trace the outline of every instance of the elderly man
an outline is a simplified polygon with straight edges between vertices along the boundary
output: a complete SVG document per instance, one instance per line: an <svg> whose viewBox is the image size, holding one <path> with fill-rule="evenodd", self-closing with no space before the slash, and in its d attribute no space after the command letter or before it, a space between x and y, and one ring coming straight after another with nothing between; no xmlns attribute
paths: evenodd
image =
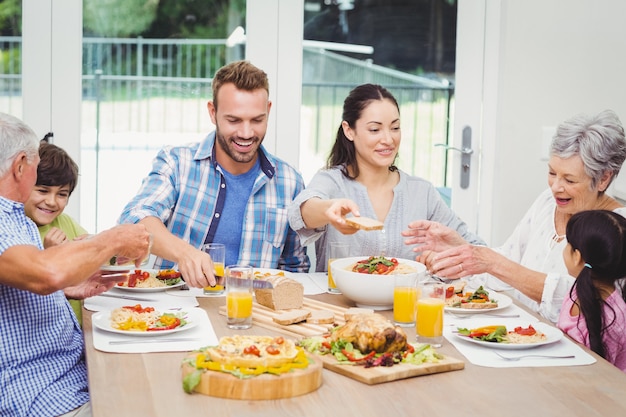
<svg viewBox="0 0 626 417"><path fill-rule="evenodd" d="M0 112L0 416L91 416L82 331L65 294L74 298L83 298L97 294L110 288L119 278L108 278L99 272L99 267L114 255L127 257L139 264L149 253L150 235L142 224L118 226L87 239L69 242L44 250L37 227L25 214L23 204L28 198L36 182L39 140L36 134L20 120Z"/></svg>

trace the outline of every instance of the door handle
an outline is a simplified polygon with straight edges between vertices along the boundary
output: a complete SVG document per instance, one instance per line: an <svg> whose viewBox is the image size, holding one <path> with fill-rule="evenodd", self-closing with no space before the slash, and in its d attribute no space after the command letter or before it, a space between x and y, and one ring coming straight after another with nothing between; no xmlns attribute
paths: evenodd
<svg viewBox="0 0 626 417"><path fill-rule="evenodd" d="M474 152L471 146L471 138L472 132L470 126L464 126L462 133L462 147L460 148L455 147L444 144L436 144L433 146L443 147L447 150L453 150L461 153L461 172L460 185L462 189L467 189L469 186L471 162L471 156Z"/></svg>

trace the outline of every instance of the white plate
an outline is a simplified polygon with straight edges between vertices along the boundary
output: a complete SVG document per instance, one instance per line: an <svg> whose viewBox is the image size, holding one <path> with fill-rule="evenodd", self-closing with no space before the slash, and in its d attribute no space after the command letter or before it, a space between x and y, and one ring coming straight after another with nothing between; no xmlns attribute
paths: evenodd
<svg viewBox="0 0 626 417"><path fill-rule="evenodd" d="M140 267L135 267L134 263L130 263L122 265L111 265L107 264L101 265L100 270L107 271L133 271L137 269L144 269L142 267L148 264L149 258L146 259L146 260L141 263Z"/></svg>
<svg viewBox="0 0 626 417"><path fill-rule="evenodd" d="M160 292L165 291L183 286L186 283L182 280L177 283L172 285L167 285L163 287L131 287L121 286L117 284L113 287L115 288L126 291L142 293Z"/></svg>
<svg viewBox="0 0 626 417"><path fill-rule="evenodd" d="M533 327L546 335L546 340L537 343L515 344L489 342L471 338L455 333L456 337L462 340L486 347L490 348L510 350L516 350L533 348L557 342L562 338L563 334L560 330L545 323L538 322L532 324ZM511 325L507 326L508 331L518 326L527 327L529 324L520 324L516 325ZM469 326L462 326L469 329L474 328Z"/></svg>
<svg viewBox="0 0 626 417"><path fill-rule="evenodd" d="M504 294L493 291L489 291L489 295L490 299L497 300L498 306L494 308L486 309L467 309L459 307L455 307L445 306L444 311L453 313L458 314L473 314L488 313L496 311L501 310L508 307L513 303L512 299L508 296Z"/></svg>
<svg viewBox="0 0 626 417"><path fill-rule="evenodd" d="M196 326L197 323L188 320L186 325L182 327L178 327L170 330L146 331L126 331L117 329L112 327L110 318L111 316L111 311L100 311L92 315L92 324L99 329L102 330L114 333L122 334L130 336L141 336L146 337L165 335L188 330ZM173 312L178 312L178 310L174 310Z"/></svg>

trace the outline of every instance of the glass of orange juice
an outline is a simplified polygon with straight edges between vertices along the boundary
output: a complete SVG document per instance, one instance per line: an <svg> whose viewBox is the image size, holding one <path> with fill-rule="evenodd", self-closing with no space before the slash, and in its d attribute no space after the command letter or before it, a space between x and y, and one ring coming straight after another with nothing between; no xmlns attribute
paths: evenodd
<svg viewBox="0 0 626 417"><path fill-rule="evenodd" d="M393 315L395 324L396 324L402 327L411 327L415 326L416 310L418 291L417 285L418 273L412 274L396 274L394 277Z"/></svg>
<svg viewBox="0 0 626 417"><path fill-rule="evenodd" d="M247 329L252 326L253 282L253 267L248 265L230 265L225 268L226 284L226 299L227 321L227 326L232 329Z"/></svg>
<svg viewBox="0 0 626 417"><path fill-rule="evenodd" d="M427 343L434 347L439 347L442 345L445 298L445 284L440 282L426 281L418 284L418 290L416 325L417 341L421 343Z"/></svg>
<svg viewBox="0 0 626 417"><path fill-rule="evenodd" d="M333 260L348 257L349 255L349 245L345 243L335 242L330 242L329 246L328 255L328 266L327 270L328 280L328 292L333 293L340 294L341 292L337 287L332 277L331 264Z"/></svg>
<svg viewBox="0 0 626 417"><path fill-rule="evenodd" d="M203 245L202 250L208 254L209 254L213 262L214 268L214 273L217 283L214 287L204 287L203 294L209 296L219 296L223 295L225 291L224 286L224 277L225 249L225 245L220 243L211 243Z"/></svg>

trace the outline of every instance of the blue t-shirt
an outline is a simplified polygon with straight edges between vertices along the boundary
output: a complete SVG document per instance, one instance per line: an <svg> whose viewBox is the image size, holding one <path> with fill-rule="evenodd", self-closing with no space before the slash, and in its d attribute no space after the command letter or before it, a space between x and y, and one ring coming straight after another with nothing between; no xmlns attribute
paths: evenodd
<svg viewBox="0 0 626 417"><path fill-rule="evenodd" d="M225 262L225 266L238 263L241 240L241 235L244 213L255 181L259 173L260 165L259 158L256 163L248 172L238 175L232 175L222 168L225 179L226 187L226 195L224 208L215 234L216 238L213 243L223 243L226 249Z"/></svg>

